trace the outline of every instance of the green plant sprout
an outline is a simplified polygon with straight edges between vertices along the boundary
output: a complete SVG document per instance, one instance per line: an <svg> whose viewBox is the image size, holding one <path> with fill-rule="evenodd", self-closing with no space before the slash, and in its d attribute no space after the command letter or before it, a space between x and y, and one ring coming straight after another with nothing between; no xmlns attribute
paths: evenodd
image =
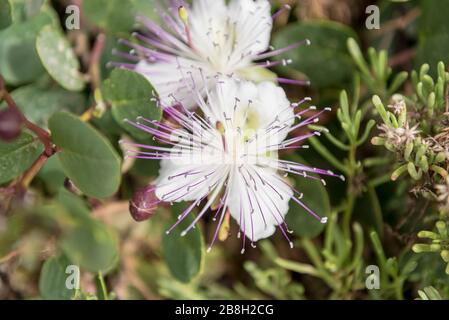
<svg viewBox="0 0 449 320"><path fill-rule="evenodd" d="M447 264L445 272L449 275L449 227L445 221L440 220L435 223L435 227L436 231L421 231L417 234L418 238L423 239L427 239L431 243L418 243L413 245L412 250L416 253L439 253L442 259Z"/></svg>

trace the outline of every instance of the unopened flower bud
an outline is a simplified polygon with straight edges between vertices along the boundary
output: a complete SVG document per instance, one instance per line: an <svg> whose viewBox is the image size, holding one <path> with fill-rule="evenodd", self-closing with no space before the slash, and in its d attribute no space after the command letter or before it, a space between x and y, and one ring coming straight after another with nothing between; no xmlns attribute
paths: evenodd
<svg viewBox="0 0 449 320"><path fill-rule="evenodd" d="M434 239L432 240L438 239L438 235L436 233L429 231L420 231L417 236L420 238L425 238Z"/></svg>
<svg viewBox="0 0 449 320"><path fill-rule="evenodd" d="M134 195L130 202L129 206L129 210L133 219L139 222L144 221L152 217L157 209L157 205L159 202L155 194L155 188L152 184L148 186L143 188L137 191Z"/></svg>
<svg viewBox="0 0 449 320"><path fill-rule="evenodd" d="M430 252L431 250L430 245L426 244L417 244L413 245L412 249L415 253Z"/></svg>
<svg viewBox="0 0 449 320"><path fill-rule="evenodd" d="M0 139L7 141L11 141L17 138L21 134L22 119L18 111L14 109L8 108L7 109L0 111Z"/></svg>
<svg viewBox="0 0 449 320"><path fill-rule="evenodd" d="M449 250L442 250L440 254L442 258L444 261L449 263Z"/></svg>
<svg viewBox="0 0 449 320"><path fill-rule="evenodd" d="M444 161L445 161L446 157L446 153L444 152L440 152L436 155L435 160L436 163L440 163Z"/></svg>
<svg viewBox="0 0 449 320"><path fill-rule="evenodd" d="M437 252L441 250L441 245L436 243L432 243L430 246L430 251L435 252Z"/></svg>
<svg viewBox="0 0 449 320"><path fill-rule="evenodd" d="M441 236L441 237L446 238L448 233L447 231L446 224L445 222L440 220L436 223L436 227L438 231Z"/></svg>

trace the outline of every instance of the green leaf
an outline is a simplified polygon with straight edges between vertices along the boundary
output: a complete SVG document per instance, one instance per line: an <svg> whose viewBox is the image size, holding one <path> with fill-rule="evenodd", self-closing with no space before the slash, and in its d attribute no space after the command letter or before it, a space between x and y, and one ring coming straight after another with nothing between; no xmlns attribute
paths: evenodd
<svg viewBox="0 0 449 320"><path fill-rule="evenodd" d="M106 273L115 267L118 261L118 243L114 234L102 223L94 221L77 225L60 240L60 245L62 250L72 261L91 272L102 272Z"/></svg>
<svg viewBox="0 0 449 320"><path fill-rule="evenodd" d="M121 174L120 168L121 164L121 159L108 141L97 131L90 125L82 121L74 115L66 112L58 112L51 117L49 121L49 127L52 134L52 141L62 150L58 154L59 159L66 174L82 192L89 196L99 198L104 198L110 196L116 192L120 184Z"/></svg>
<svg viewBox="0 0 449 320"><path fill-rule="evenodd" d="M186 283L191 281L196 276L199 274L202 267L205 253L204 246L204 241L199 227L192 229L183 237L179 234L194 220L193 211L185 219L185 220L178 225L175 230L168 234L164 232L162 242L162 249L164 258L173 276L179 280ZM187 206L177 203L172 206L174 214L180 214ZM166 227L166 231L177 221L174 218Z"/></svg>
<svg viewBox="0 0 449 320"><path fill-rule="evenodd" d="M12 8L12 19L14 23L24 21L38 14L41 10L46 0L9 0Z"/></svg>
<svg viewBox="0 0 449 320"><path fill-rule="evenodd" d="M24 132L21 136L11 143L7 143L0 140L0 185L17 177L26 171L30 167L43 151L43 146L38 139L29 134Z"/></svg>
<svg viewBox="0 0 449 320"><path fill-rule="evenodd" d="M80 67L79 62L69 43L63 34L49 25L41 30L37 38L36 47L42 63L47 71L52 77L56 81L63 87L72 91L79 91L83 89L84 85L84 81L79 70Z"/></svg>
<svg viewBox="0 0 449 320"><path fill-rule="evenodd" d="M276 33L273 40L275 48L282 48L302 40L308 39L312 42L310 46L304 45L300 46L285 53L279 57L294 60L288 67L282 67L279 71L293 74L299 71L303 72L308 76L311 81L312 86L319 88L334 86L341 87L346 81L350 80L354 67L350 57L346 49L346 39L351 37L357 40L357 36L353 30L339 23L330 21L310 21L310 22L291 24Z"/></svg>
<svg viewBox="0 0 449 320"><path fill-rule="evenodd" d="M137 178L146 177L157 177L160 170L160 163L156 161L149 161L146 159L136 159L130 173Z"/></svg>
<svg viewBox="0 0 449 320"><path fill-rule="evenodd" d="M83 1L83 11L88 20L92 23L106 30L114 33L121 32L128 32L132 30L134 25L134 8L133 1L129 0L91 0L87 1Z"/></svg>
<svg viewBox="0 0 449 320"><path fill-rule="evenodd" d="M90 0L83 2L83 11L89 22L111 33L117 34L131 31L134 27L136 14L140 14L156 22L160 20L160 15L155 11L156 0Z"/></svg>
<svg viewBox="0 0 449 320"><path fill-rule="evenodd" d="M83 111L86 102L84 97L82 94L70 92L58 87L50 88L44 88L34 85L28 85L14 90L11 95L28 120L43 128L48 128L48 120L56 111L70 111L74 113L79 113ZM3 102L2 106L6 104Z"/></svg>
<svg viewBox="0 0 449 320"><path fill-rule="evenodd" d="M309 179L301 176L294 176L295 189L304 194L301 200L304 204L318 215L322 217L330 217L330 200L326 189L320 180ZM304 209L296 203L291 200L290 209L286 217L286 221L290 229L293 230L295 235L301 237L313 238L320 234L324 230L325 225L312 216ZM290 160L307 165L299 156L291 156Z"/></svg>
<svg viewBox="0 0 449 320"><path fill-rule="evenodd" d="M433 76L437 75L437 64L441 61L447 64L449 61L449 34L445 33L437 33L432 35L421 37L418 43L417 51L415 59L415 67L418 68L424 63L428 63L430 66L429 74Z"/></svg>
<svg viewBox="0 0 449 320"><path fill-rule="evenodd" d="M449 25L447 22L447 18L449 14L449 0L426 0L418 2L421 10L421 15L419 19L419 30L420 34L425 36L434 34L439 33L449 33Z"/></svg>
<svg viewBox="0 0 449 320"><path fill-rule="evenodd" d="M10 0L0 0L0 30L9 27L9 26L12 22L12 18L11 5L9 1Z"/></svg>
<svg viewBox="0 0 449 320"><path fill-rule="evenodd" d="M40 294L44 299L49 300L67 300L72 299L75 295L75 289L71 289L67 288L66 281L68 280L69 284L72 284L71 279L67 279L73 274L66 272L67 267L71 264L69 260L64 256L58 257L53 257L46 260L41 271L39 282L39 288Z"/></svg>
<svg viewBox="0 0 449 320"><path fill-rule="evenodd" d="M59 160L57 157L50 157L45 163L44 165L38 173L37 177L44 182L47 191L52 194L56 194L64 185L66 175L65 175Z"/></svg>
<svg viewBox="0 0 449 320"><path fill-rule="evenodd" d="M76 196L62 189L58 196L59 203L61 203L70 215L74 222L72 228L64 234L59 243L62 250L71 261L92 272L107 272L113 269L117 265L118 259L118 240L116 236L106 225L99 221L92 218L90 211L83 200Z"/></svg>
<svg viewBox="0 0 449 320"><path fill-rule="evenodd" d="M135 137L141 139L149 138L149 134L124 122L124 118L134 121L140 116L152 120L160 120L161 116L161 108L157 107L155 101L152 101L154 93L155 92L150 82L143 76L133 71L121 69L115 69L111 74L109 79L105 81L104 86L105 95L107 99L112 105L112 113L115 120L126 130Z"/></svg>
<svg viewBox="0 0 449 320"><path fill-rule="evenodd" d="M419 5L422 13L418 22L418 40L417 53L415 59L415 67L419 68L423 63L427 63L431 66L430 71L431 76L436 74L436 67L439 61L448 62L449 58L449 25L447 22L447 18L449 14L449 0L427 0L425 1L420 1Z"/></svg>
<svg viewBox="0 0 449 320"><path fill-rule="evenodd" d="M40 77L46 73L41 63L35 47L36 38L40 30L45 26L51 24L55 25L59 22L56 13L50 7L44 7L41 12L22 23L15 23L8 28L0 32L0 70L7 83L13 85L19 85L37 80Z"/></svg>
<svg viewBox="0 0 449 320"><path fill-rule="evenodd" d="M152 21L159 22L161 19L160 14L155 10L154 10L156 3L157 5L157 0L130 0L133 4L134 8L134 12L138 13L152 20Z"/></svg>
<svg viewBox="0 0 449 320"><path fill-rule="evenodd" d="M58 202L63 206L71 218L72 218L79 222L79 224L88 223L95 220L91 217L90 210L84 200L81 199L81 198L65 189L60 189L59 194L58 192L57 198Z"/></svg>

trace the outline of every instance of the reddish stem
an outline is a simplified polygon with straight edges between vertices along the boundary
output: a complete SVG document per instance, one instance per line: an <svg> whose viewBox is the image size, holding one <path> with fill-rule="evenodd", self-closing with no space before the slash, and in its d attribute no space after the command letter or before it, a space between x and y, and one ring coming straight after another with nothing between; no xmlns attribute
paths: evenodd
<svg viewBox="0 0 449 320"><path fill-rule="evenodd" d="M19 115L24 126L33 132L45 146L45 153L50 157L54 153L54 149L53 145L50 140L50 136L48 132L33 123L26 118L9 93L6 88L4 79L0 74L0 97L4 99L8 106L10 108L17 112L18 116Z"/></svg>

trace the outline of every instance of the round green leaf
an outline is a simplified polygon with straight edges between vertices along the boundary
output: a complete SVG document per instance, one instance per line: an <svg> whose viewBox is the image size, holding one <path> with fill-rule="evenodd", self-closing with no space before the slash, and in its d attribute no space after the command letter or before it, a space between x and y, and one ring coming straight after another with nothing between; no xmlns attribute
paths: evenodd
<svg viewBox="0 0 449 320"><path fill-rule="evenodd" d="M68 300L73 298L75 294L76 289L70 289L67 287L66 282L71 274L66 272L67 267L71 264L69 260L63 256L58 257L53 257L45 261L40 275L39 282L39 290L42 298L49 300Z"/></svg>
<svg viewBox="0 0 449 320"><path fill-rule="evenodd" d="M283 67L280 71L286 70L291 73L303 72L309 77L314 87L321 88L331 86L340 86L351 77L353 69L353 63L346 49L346 42L348 37L358 38L352 29L336 22L326 21L312 21L310 22L291 24L276 33L273 40L275 48L282 48L302 40L308 39L312 42L310 46L304 45L300 46L281 55L281 58L292 59L294 62L287 67Z"/></svg>
<svg viewBox="0 0 449 320"><path fill-rule="evenodd" d="M162 248L164 258L172 275L179 280L186 283L191 281L196 276L200 273L202 266L205 252L204 247L204 241L199 227L192 229L183 237L179 234L194 220L193 211L186 219L177 226L175 230L169 234L163 233ZM181 213L186 206L178 203L177 203L172 206L174 214ZM175 219L166 226L166 231L176 221Z"/></svg>
<svg viewBox="0 0 449 320"><path fill-rule="evenodd" d="M304 194L303 195L302 202L317 214L322 217L328 217L330 214L330 201L326 189L320 180L309 179L301 176L294 176L295 189ZM293 230L296 236L312 238L320 234L324 229L325 225L312 216L304 209L292 200L290 203L290 209L286 217L286 221L290 229ZM305 164L301 158L295 156L293 160L299 163Z"/></svg>
<svg viewBox="0 0 449 320"><path fill-rule="evenodd" d="M130 0L133 4L134 8L134 12L142 15L156 22L161 21L161 17L159 13L155 10L154 9L156 4L157 6L157 0Z"/></svg>
<svg viewBox="0 0 449 320"><path fill-rule="evenodd" d="M40 13L21 23L14 23L8 28L0 32L0 69L3 76L8 84L19 85L35 81L45 73L44 69L37 53L35 44L38 33L45 26L51 24L56 25L57 21L57 17L55 13L51 8L45 7Z"/></svg>
<svg viewBox="0 0 449 320"><path fill-rule="evenodd" d="M59 159L66 174L82 192L89 196L93 197L102 198L110 196L116 192L120 184L121 174L120 168L121 164L121 159L108 141L97 131L90 125L82 121L74 115L66 112L58 112L51 117L49 121L49 126L52 136L52 140L61 150L58 154Z"/></svg>
<svg viewBox="0 0 449 320"><path fill-rule="evenodd" d="M133 29L134 23L134 10L133 1L129 0L91 0L87 1L83 1L83 11L88 20L92 23L110 32L127 32Z"/></svg>
<svg viewBox="0 0 449 320"><path fill-rule="evenodd" d="M0 185L17 177L27 170L30 167L43 151L43 146L38 139L29 134L24 132L21 136L11 143L7 143L0 140Z"/></svg>
<svg viewBox="0 0 449 320"><path fill-rule="evenodd" d="M11 95L28 120L43 128L47 128L50 116L56 112L65 110L75 113L79 113L83 111L85 103L85 99L83 95L79 93L70 92L58 87L50 88L44 88L34 85L28 85L14 90Z"/></svg>
<svg viewBox="0 0 449 320"><path fill-rule="evenodd" d="M35 15L39 14L46 0L10 0L12 11L12 19L14 23L24 21Z"/></svg>
<svg viewBox="0 0 449 320"><path fill-rule="evenodd" d="M44 165L38 173L37 176L45 185L47 191L52 194L56 194L61 188L63 188L66 177L60 163L59 159L56 157L51 157L46 161Z"/></svg>
<svg viewBox="0 0 449 320"><path fill-rule="evenodd" d="M118 242L115 234L103 223L93 218L85 202L77 196L63 189L58 193L58 202L62 205L73 220L71 228L65 232L59 243L61 248L70 260L75 263L91 272L102 272L106 273L115 267L118 261Z"/></svg>
<svg viewBox="0 0 449 320"><path fill-rule="evenodd" d="M49 25L41 30L37 38L36 47L40 58L45 68L55 81L56 81L63 87L72 91L80 91L84 86L84 81L79 71L79 62L69 43L63 34Z"/></svg>
<svg viewBox="0 0 449 320"><path fill-rule="evenodd" d="M160 20L160 17L154 8L157 0L90 0L83 2L83 11L89 22L98 26L105 30L113 33L128 32L133 29L135 22L135 16L138 14L145 16L155 21Z"/></svg>
<svg viewBox="0 0 449 320"><path fill-rule="evenodd" d="M10 0L0 0L0 30L9 27L12 21L11 9L11 5L9 1Z"/></svg>
<svg viewBox="0 0 449 320"><path fill-rule="evenodd" d="M115 120L126 130L132 135L137 138L144 139L149 137L149 134L130 125L124 122L124 118L133 121L140 116L152 120L160 120L161 116L161 108L157 106L153 96L155 92L150 82L143 76L133 71L122 69L115 69L111 74L110 78L105 81L104 86L105 96L112 106L112 113Z"/></svg>
<svg viewBox="0 0 449 320"><path fill-rule="evenodd" d="M62 250L70 259L70 260L91 272L101 272L106 273L115 267L118 261L118 243L116 238L112 232L103 224L95 220L89 221L85 220L71 230L61 239L60 244Z"/></svg>

